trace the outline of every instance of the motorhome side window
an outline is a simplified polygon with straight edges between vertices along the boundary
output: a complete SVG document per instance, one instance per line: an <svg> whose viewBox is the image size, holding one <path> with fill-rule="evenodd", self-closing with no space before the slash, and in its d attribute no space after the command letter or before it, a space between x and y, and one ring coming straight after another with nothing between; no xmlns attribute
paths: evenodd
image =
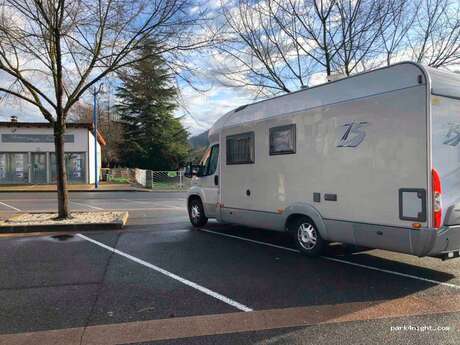
<svg viewBox="0 0 460 345"><path fill-rule="evenodd" d="M269 131L269 141L270 155L292 154L296 152L296 128L295 124L291 124L293 125L288 125L270 128Z"/></svg>
<svg viewBox="0 0 460 345"><path fill-rule="evenodd" d="M226 164L249 164L254 163L254 132L249 132L240 134L228 136L226 138Z"/></svg>

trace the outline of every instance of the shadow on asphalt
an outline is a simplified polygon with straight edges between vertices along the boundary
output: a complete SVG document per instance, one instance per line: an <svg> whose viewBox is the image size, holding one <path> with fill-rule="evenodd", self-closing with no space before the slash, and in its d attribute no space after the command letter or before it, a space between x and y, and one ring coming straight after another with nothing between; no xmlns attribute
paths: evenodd
<svg viewBox="0 0 460 345"><path fill-rule="evenodd" d="M452 274L425 267L412 264L401 261L397 256L409 256L405 254L387 252L392 256L396 256L394 260L373 255L372 254L373 249L354 245L335 243L331 243L326 249L324 256L336 258L363 265L367 265L376 268L414 275L419 277L443 282L447 282L457 277ZM296 249L295 243L289 234L270 230L228 224L210 223L202 228L222 233L276 245ZM304 258L308 261L312 258ZM418 260L422 261L423 257Z"/></svg>

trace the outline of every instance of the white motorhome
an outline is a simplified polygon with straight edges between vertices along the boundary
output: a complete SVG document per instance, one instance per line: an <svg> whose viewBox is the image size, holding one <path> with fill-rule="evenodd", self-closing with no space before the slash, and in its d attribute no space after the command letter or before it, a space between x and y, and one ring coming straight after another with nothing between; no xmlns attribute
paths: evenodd
<svg viewBox="0 0 460 345"><path fill-rule="evenodd" d="M220 118L209 131L210 145L196 174L192 166L188 167L188 176L194 175L188 198L188 207L191 223L197 227L205 225L209 217L218 221L292 233L300 250L310 256L319 255L327 242L340 242L407 253L419 256L433 256L445 259L459 256L460 240L460 75L441 71L407 62L361 74L237 108Z"/></svg>

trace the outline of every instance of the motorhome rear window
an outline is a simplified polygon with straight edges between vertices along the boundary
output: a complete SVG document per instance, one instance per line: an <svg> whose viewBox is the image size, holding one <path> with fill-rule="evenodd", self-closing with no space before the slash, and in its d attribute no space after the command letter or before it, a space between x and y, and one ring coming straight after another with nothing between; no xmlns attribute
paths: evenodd
<svg viewBox="0 0 460 345"><path fill-rule="evenodd" d="M270 128L269 133L269 139L270 155L292 154L296 152L296 128L295 124L291 124L293 125L288 125Z"/></svg>
<svg viewBox="0 0 460 345"><path fill-rule="evenodd" d="M235 135L227 136L226 139L226 164L249 164L254 163L254 132L248 132Z"/></svg>

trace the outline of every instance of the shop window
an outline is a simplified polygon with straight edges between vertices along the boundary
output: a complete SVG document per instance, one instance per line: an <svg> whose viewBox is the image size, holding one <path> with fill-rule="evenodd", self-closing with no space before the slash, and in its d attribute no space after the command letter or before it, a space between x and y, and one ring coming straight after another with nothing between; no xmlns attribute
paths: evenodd
<svg viewBox="0 0 460 345"><path fill-rule="evenodd" d="M65 153L65 164L66 168L67 178L70 183L86 183L86 179L85 168L86 167L85 160L85 153ZM56 169L56 158L55 153L50 153L50 175L51 181L56 181L57 176Z"/></svg>
<svg viewBox="0 0 460 345"><path fill-rule="evenodd" d="M28 153L0 153L0 183L5 184L21 184L28 183L29 175L29 170Z"/></svg>

